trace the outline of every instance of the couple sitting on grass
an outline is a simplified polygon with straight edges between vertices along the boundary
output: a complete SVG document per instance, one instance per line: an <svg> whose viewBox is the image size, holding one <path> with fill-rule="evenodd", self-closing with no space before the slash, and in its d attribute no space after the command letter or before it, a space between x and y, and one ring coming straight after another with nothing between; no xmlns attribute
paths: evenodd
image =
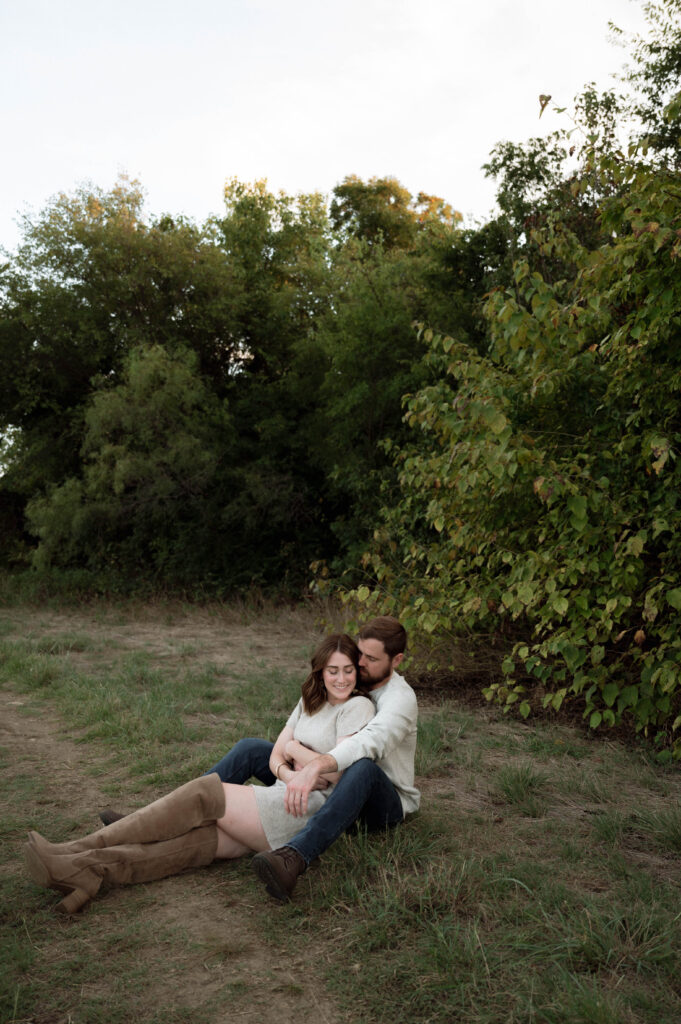
<svg viewBox="0 0 681 1024"><path fill-rule="evenodd" d="M289 900L298 878L314 860L356 821L369 831L390 828L418 809L420 796L413 783L418 709L414 691L395 670L404 658L406 631L396 619L385 616L370 621L359 633L358 645L346 634L333 634L320 643L311 660L311 671L302 688L302 697L275 742L252 738L240 740L211 771L127 816L109 813L107 826L79 840L53 845L36 832L30 832L25 861L35 882L66 894L56 909L74 914L96 895L102 884L119 885L151 881L193 868L255 852L252 867L271 895L283 903ZM253 777L265 785L244 785Z"/></svg>

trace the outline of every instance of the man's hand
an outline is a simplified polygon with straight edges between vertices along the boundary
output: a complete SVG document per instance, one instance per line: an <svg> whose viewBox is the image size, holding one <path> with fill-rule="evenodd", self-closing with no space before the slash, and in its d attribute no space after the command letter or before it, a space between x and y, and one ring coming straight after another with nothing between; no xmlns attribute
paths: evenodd
<svg viewBox="0 0 681 1024"><path fill-rule="evenodd" d="M324 790L331 784L330 781L323 776L320 776L313 788L313 790ZM299 761L295 760L293 762L293 770L296 772L300 772L305 766L305 764Z"/></svg>
<svg viewBox="0 0 681 1024"><path fill-rule="evenodd" d="M309 793L315 789L324 789L328 783L320 777L326 772L332 772L338 769L334 758L329 755L320 755L298 771L288 780L284 800L286 812L296 817L304 816L307 812Z"/></svg>

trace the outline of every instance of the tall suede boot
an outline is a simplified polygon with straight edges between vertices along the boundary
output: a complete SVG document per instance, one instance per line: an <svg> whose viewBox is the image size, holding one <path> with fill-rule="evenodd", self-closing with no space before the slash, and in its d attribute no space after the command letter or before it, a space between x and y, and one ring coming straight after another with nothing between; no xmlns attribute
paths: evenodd
<svg viewBox="0 0 681 1024"><path fill-rule="evenodd" d="M217 774L213 773L193 780L120 820L81 839L59 844L51 844L37 832L29 832L29 843L47 855L69 854L86 850L118 846L123 844L156 842L182 835L192 829L216 821L224 815L225 801L222 782Z"/></svg>
<svg viewBox="0 0 681 1024"><path fill-rule="evenodd" d="M79 910L97 894L103 882L113 885L124 885L151 881L176 874L187 868L206 866L214 860L218 842L218 828L213 823L163 841L144 843L133 843L79 851L54 853L30 843L26 844L25 855L28 872L36 883L68 894L57 906L58 912L72 914Z"/></svg>

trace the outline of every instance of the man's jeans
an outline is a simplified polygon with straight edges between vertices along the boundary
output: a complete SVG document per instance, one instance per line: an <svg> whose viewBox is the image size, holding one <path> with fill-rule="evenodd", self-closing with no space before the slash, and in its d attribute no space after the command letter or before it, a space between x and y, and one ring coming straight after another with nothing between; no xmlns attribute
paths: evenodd
<svg viewBox="0 0 681 1024"><path fill-rule="evenodd" d="M250 778L254 777L267 786L273 785L276 779L269 767L270 757L274 744L266 740L251 738L245 738L236 743L234 747L212 768L204 774L218 773L223 783L245 784Z"/></svg>
<svg viewBox="0 0 681 1024"><path fill-rule="evenodd" d="M358 819L370 832L391 827L403 821L403 811L398 792L383 771L371 760L364 757L345 770L323 807L311 817L298 834L287 844L297 850L308 864L322 853ZM268 767L273 744L268 741L247 737L239 742L209 772L218 774L223 782L243 784L253 776L266 785L272 785L276 779Z"/></svg>

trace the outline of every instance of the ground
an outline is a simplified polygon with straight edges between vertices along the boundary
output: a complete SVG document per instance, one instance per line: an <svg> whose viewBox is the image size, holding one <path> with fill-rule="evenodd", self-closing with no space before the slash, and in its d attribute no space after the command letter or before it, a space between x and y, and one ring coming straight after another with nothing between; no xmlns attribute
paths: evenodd
<svg viewBox="0 0 681 1024"><path fill-rule="evenodd" d="M263 912L277 914L280 908L250 884L244 885L244 869L218 863L206 871L173 878L142 887L109 891L85 911L85 917L66 920L55 915L52 938L40 953L49 959L70 956L81 935L106 926L106 917L116 920L142 898L143 914L164 947L164 937L181 929L186 936L184 947L171 953L161 977L138 1005L149 1007L168 998L163 988L181 987L183 1008L205 1004L212 991L224 997L224 1012L210 1018L217 1024L223 1021L296 1020L297 1024L338 1024L341 1018L325 992L314 963L290 949L275 951L262 938ZM195 611L167 616L146 608L135 621L118 622L115 610L98 618L89 613L36 611L23 622L24 636L61 637L66 634L89 638L93 646L78 656L80 670L89 661L101 665L103 650L144 651L162 662L190 649L198 653L203 661L234 666L255 660L303 673L305 666L304 649L317 632L307 619L293 619L282 611L280 619L245 623L240 616L226 624L223 616ZM21 765L23 776L31 780L29 799L34 823L50 835L50 810L56 808L98 826L97 809L111 803L111 765L107 758L105 775L98 775L92 762L98 748L73 740L68 725L55 712L28 695L4 688L0 693L0 744L11 764ZM14 859L0 866L3 875L24 876L19 848ZM100 981L91 984L90 998L105 992L111 978L104 969ZM72 1020L71 1016L44 1018L38 1005L31 1021ZM5 801L0 793L0 816L6 817ZM45 892L46 903L55 903L57 895Z"/></svg>
<svg viewBox="0 0 681 1024"><path fill-rule="evenodd" d="M126 605L61 610L29 607L0 608L0 1019L4 1024L219 1024L289 1019L298 1024L392 1024L398 1015L417 1024L527 1024L676 1024L681 1018L679 894L681 851L681 778L676 764L659 764L653 746L549 716L520 722L481 701L465 678L452 673L447 689L417 687L420 709L416 775L423 805L413 821L383 836L342 838L300 879L292 903L282 907L267 896L245 858L154 883L104 891L76 918L63 918L53 911L59 895L34 885L21 864L26 832L34 827L54 840L74 837L98 826L97 809L108 804L130 811L209 767L241 735L279 728L298 692L319 633L319 610Z"/></svg>

